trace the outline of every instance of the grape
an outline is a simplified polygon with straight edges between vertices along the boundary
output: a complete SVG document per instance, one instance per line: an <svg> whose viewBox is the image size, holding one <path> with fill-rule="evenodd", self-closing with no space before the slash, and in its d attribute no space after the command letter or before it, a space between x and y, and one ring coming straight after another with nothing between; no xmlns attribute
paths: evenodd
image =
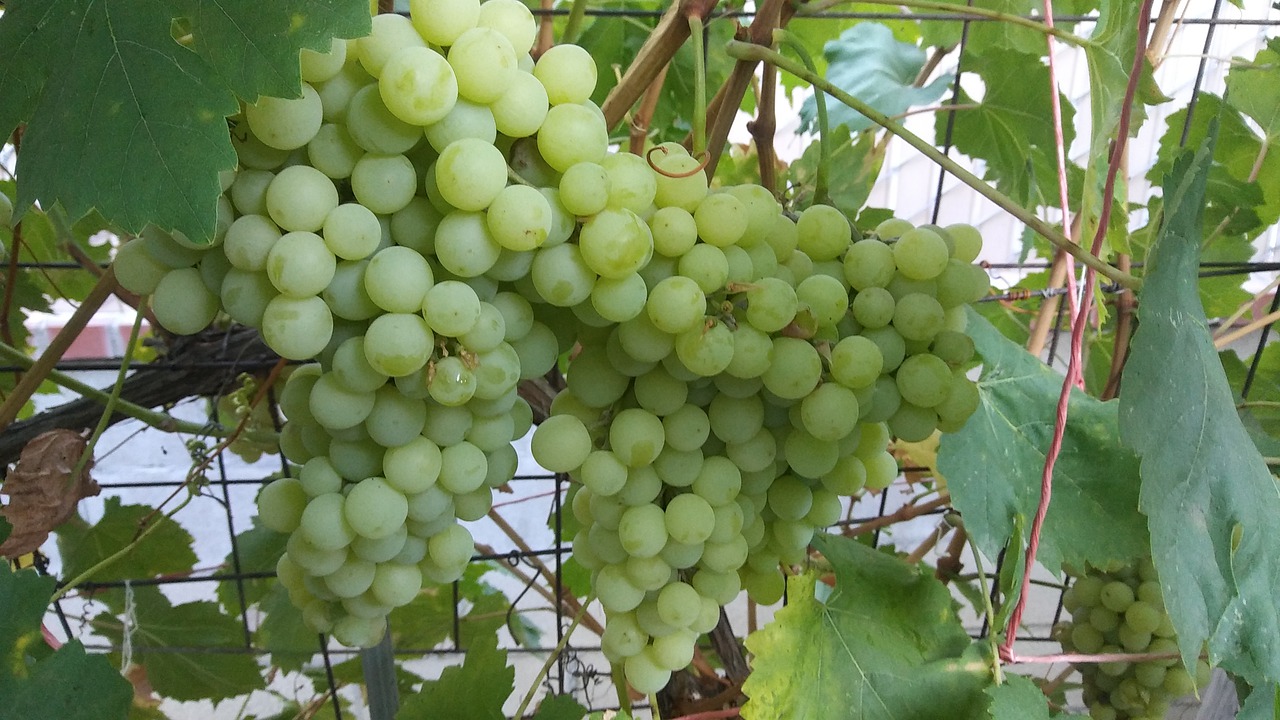
<svg viewBox="0 0 1280 720"><path fill-rule="evenodd" d="M310 415L330 432L354 427L364 421L374 406L375 396L372 391L356 391L348 388L340 383L333 372L327 372L318 379L312 388L309 403Z"/></svg>
<svg viewBox="0 0 1280 720"><path fill-rule="evenodd" d="M361 157L355 164L350 179L352 192L359 203L378 214L389 215L406 207L412 199L418 184L418 179L412 163L402 154L381 154L370 152Z"/></svg>
<svg viewBox="0 0 1280 720"><path fill-rule="evenodd" d="M818 325L834 325L847 313L850 304L846 287L837 279L829 275L820 274L807 277L796 286L796 294L799 303L809 309Z"/></svg>
<svg viewBox="0 0 1280 720"><path fill-rule="evenodd" d="M410 14L413 25L425 40L434 45L445 47L452 45L462 33L476 26L480 13L480 4L478 0L410 0Z"/></svg>
<svg viewBox="0 0 1280 720"><path fill-rule="evenodd" d="M372 77L378 77L389 60L403 48L410 47L425 47L426 43L418 33L409 18L393 14L373 16L371 33L357 41L358 55L359 62Z"/></svg>
<svg viewBox="0 0 1280 720"><path fill-rule="evenodd" d="M222 251L233 267L250 272L264 270L270 249L283 234L271 219L262 215L246 214L236 219L227 230L222 247ZM142 248L142 242L134 241L122 247L118 257L126 255L125 248L130 247Z"/></svg>
<svg viewBox="0 0 1280 720"><path fill-rule="evenodd" d="M665 545L668 537L663 509L653 504L641 504L629 508L623 512L618 525L618 534L620 542L629 555L636 557L652 557L657 555Z"/></svg>
<svg viewBox="0 0 1280 720"><path fill-rule="evenodd" d="M306 81L302 85L302 97L295 99L287 99L271 97L260 97L257 103L245 106L245 119L254 136L270 148L287 151L305 146L317 133L323 122L323 113L321 100L315 89Z"/></svg>
<svg viewBox="0 0 1280 720"><path fill-rule="evenodd" d="M748 305L746 314L747 322L761 331L770 333L778 331L787 326L794 318L799 302L794 288L782 280L775 278L762 278L747 291L746 296Z"/></svg>
<svg viewBox="0 0 1280 720"><path fill-rule="evenodd" d="M899 273L911 280L928 280L939 276L947 266L949 255L947 244L939 234L923 228L915 228L900 235L892 247L895 264Z"/></svg>
<svg viewBox="0 0 1280 720"><path fill-rule="evenodd" d="M392 385L384 385L375 392L375 404L365 420L365 428L372 440L383 447L393 447L405 444L418 437L425 425L427 409L422 400L407 397Z"/></svg>
<svg viewBox="0 0 1280 720"><path fill-rule="evenodd" d="M942 403L950 393L952 378L951 370L943 360L933 355L925 353L906 358L899 366L895 374L895 379L902 398L908 402L921 407L932 408Z"/></svg>
<svg viewBox="0 0 1280 720"><path fill-rule="evenodd" d="M355 143L368 152L386 155L393 155L408 152L423 138L423 131L417 126L405 122L396 117L383 102L376 84L370 84L356 91L350 100L346 114L346 125L348 132Z"/></svg>
<svg viewBox="0 0 1280 720"><path fill-rule="evenodd" d="M487 104L498 100L511 84L517 70L516 52L508 38L501 33L490 28L477 26L460 34L450 46L447 57L457 79L459 95L473 102Z"/></svg>
<svg viewBox="0 0 1280 720"><path fill-rule="evenodd" d="M699 544L707 540L714 528L715 513L711 505L699 495L694 493L682 493L669 501L665 510L665 524L670 538L679 543L687 545Z"/></svg>
<svg viewBox="0 0 1280 720"><path fill-rule="evenodd" d="M441 220L437 229L434 247L436 258L444 269L463 278L477 277L492 268L497 261L502 249L488 229L484 214L477 212L452 211Z"/></svg>
<svg viewBox="0 0 1280 720"><path fill-rule="evenodd" d="M629 210L606 209L598 213L582 225L579 237L579 246L583 260L594 273L606 278L618 279L635 273L647 263L653 252L653 239L645 223L634 213Z"/></svg>
<svg viewBox="0 0 1280 720"><path fill-rule="evenodd" d="M788 337L778 337L773 340L773 364L762 375L765 387L780 398L798 400L810 393L819 382L822 370L822 360L815 347L807 341Z"/></svg>
<svg viewBox="0 0 1280 720"><path fill-rule="evenodd" d="M508 251L527 251L542 246L551 231L554 218L549 200L536 189L521 185L510 185L501 190L490 205L486 216L487 226L496 242Z"/></svg>
<svg viewBox="0 0 1280 720"><path fill-rule="evenodd" d="M371 322L365 334L365 355L370 366L377 371L392 377L407 375L423 367L429 357L434 339L433 334L421 316L409 313L389 313L378 317Z"/></svg>
<svg viewBox="0 0 1280 720"><path fill-rule="evenodd" d="M982 246L982 238L977 229L970 225L962 224L947 225L945 229L954 240L954 257L964 263L971 263L977 258Z"/></svg>
<svg viewBox="0 0 1280 720"><path fill-rule="evenodd" d="M496 130L506 137L513 138L521 138L533 136L543 124L549 108L547 93L543 85L534 76L524 73L517 73L503 95L489 105L494 118ZM487 0L486 6L495 1Z"/></svg>
<svg viewBox="0 0 1280 720"><path fill-rule="evenodd" d="M665 431L661 420L656 416L640 408L629 408L616 414L610 423L609 440L613 452L624 465L634 468L651 464L661 451L665 442Z"/></svg>
<svg viewBox="0 0 1280 720"><path fill-rule="evenodd" d="M157 283L152 301L152 308L158 322L168 331L182 335L195 333L207 327L213 320L219 310L219 298L207 289L197 268L183 268L168 271Z"/></svg>
<svg viewBox="0 0 1280 720"><path fill-rule="evenodd" d="M586 459L592 449L591 438L585 426L576 417L569 415L553 415L537 427L532 438L531 452L539 465L553 472L569 472L580 466Z"/></svg>
<svg viewBox="0 0 1280 720"><path fill-rule="evenodd" d="M271 219L281 228L287 231L304 231L315 232L322 228L326 217L339 203L338 192L331 179L318 170L305 165L296 165L283 169L272 179L266 189L265 205Z"/></svg>
<svg viewBox="0 0 1280 720"><path fill-rule="evenodd" d="M292 478L280 478L264 487L257 500L259 508L259 517L265 527L280 533L291 533L299 526L307 501L307 495L300 480Z"/></svg>
<svg viewBox="0 0 1280 720"><path fill-rule="evenodd" d="M537 135L537 148L545 162L556 171L562 173L578 162L600 162L606 156L608 145L608 134L603 122L596 112L580 104L554 104L549 110Z"/></svg>
<svg viewBox="0 0 1280 720"><path fill-rule="evenodd" d="M843 259L844 275L851 287L859 291L874 287L887 287L897 271L894 251L886 244L877 240L864 240L850 246Z"/></svg>
<svg viewBox="0 0 1280 720"><path fill-rule="evenodd" d="M943 308L933 296L913 292L898 298L893 319L893 327L905 340L929 341L944 328Z"/></svg>
<svg viewBox="0 0 1280 720"><path fill-rule="evenodd" d="M271 247L266 259L266 272L273 286L284 296L301 299L317 295L324 290L332 279L336 270L336 259L320 236L310 232L289 232L278 239Z"/></svg>
<svg viewBox="0 0 1280 720"><path fill-rule="evenodd" d="M801 415L805 430L819 440L832 441L838 440L850 434L856 427L860 412L857 397L853 391L838 383L825 383L817 388L801 401ZM946 379L950 380L949 372Z"/></svg>
<svg viewBox="0 0 1280 720"><path fill-rule="evenodd" d="M831 260L841 257L850 246L851 236L851 228L849 222L841 212L835 208L827 205L813 205L803 211L797 220L796 229L799 250L815 261Z"/></svg>
<svg viewBox="0 0 1280 720"><path fill-rule="evenodd" d="M345 497L338 493L328 493L310 499L300 517L299 530L306 541L316 548L322 550L337 550L345 547L354 539L355 534L345 515Z"/></svg>
<svg viewBox="0 0 1280 720"><path fill-rule="evenodd" d="M378 82L380 95L387 108L399 119L410 124L429 125L443 118L449 113L457 99L459 91L458 84L448 61L436 51L426 47L412 46L397 51L384 63Z"/></svg>
<svg viewBox="0 0 1280 720"><path fill-rule="evenodd" d="M408 513L408 502L404 495L389 484L382 477L369 477L353 486L347 495L344 510L347 521L355 533L368 539L378 539L390 536L403 526Z"/></svg>

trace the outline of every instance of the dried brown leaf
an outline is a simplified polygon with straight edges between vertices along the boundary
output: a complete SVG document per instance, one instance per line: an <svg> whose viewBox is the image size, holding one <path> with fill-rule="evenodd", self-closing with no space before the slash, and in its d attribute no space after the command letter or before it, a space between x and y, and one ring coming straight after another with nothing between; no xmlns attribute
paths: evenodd
<svg viewBox="0 0 1280 720"><path fill-rule="evenodd" d="M72 516L80 499L97 495L101 490L89 473L93 463L89 461L76 478L70 476L86 446L86 440L78 432L59 428L34 437L23 449L18 462L0 487L0 494L7 495L10 501L0 511L13 527L13 531L0 547L0 556L15 558L35 550L47 539L49 532Z"/></svg>

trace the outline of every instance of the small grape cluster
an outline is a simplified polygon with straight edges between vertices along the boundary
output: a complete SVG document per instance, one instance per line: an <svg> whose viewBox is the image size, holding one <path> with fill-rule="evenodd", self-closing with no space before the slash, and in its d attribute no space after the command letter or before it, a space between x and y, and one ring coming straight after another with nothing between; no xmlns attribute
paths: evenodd
<svg viewBox="0 0 1280 720"><path fill-rule="evenodd" d="M1205 660L1198 660L1194 672L1189 672L1181 663L1172 620L1166 610L1155 569L1148 558L1135 565L1108 572L1089 567L1063 595L1064 608L1071 614L1071 621L1059 624L1054 632L1066 652L1086 654L1110 654L1117 653L1170 655L1166 658L1135 661L1116 661L1078 664L1084 687L1084 701L1093 720L1157 720L1166 716L1171 700L1191 693L1208 684L1210 668Z"/></svg>
<svg viewBox="0 0 1280 720"><path fill-rule="evenodd" d="M517 393L518 381L544 376L566 355L566 383L531 441L535 460L578 481L571 507L583 526L573 545L608 615L604 650L637 689L651 693L691 659L695 641L744 588L761 603L776 602L785 590L781 565L802 563L814 531L839 519L845 496L887 487L898 474L889 437L914 441L961 426L978 405L978 392L965 373L975 349L964 332L965 306L988 292L987 274L974 264L982 238L970 225L921 226L890 219L856 242L850 220L833 207L818 204L792 215L761 185L711 189L701 161L676 144L657 145L645 156L611 152L604 116L590 100L596 81L595 61L580 47L562 44L530 59L537 24L520 0L412 0L410 17L378 15L369 36L302 57L303 97L291 100L266 98L244 108L231 130L240 168L224 177L217 245L210 250L152 228L120 248L114 268L123 286L152 297L156 319L172 333L198 332L220 313L261 330L265 343L285 358L314 361L293 370L280 396L282 451L301 471L266 486L258 498L261 523L290 537L277 573L310 627L349 645L368 646L382 638L390 611L411 601L425 584L459 578L475 547L462 522L482 518L518 463L511 442L531 429L534 411Z"/></svg>
<svg viewBox="0 0 1280 720"><path fill-rule="evenodd" d="M256 462L265 454L277 451L275 444L253 439L257 435L273 432L273 421L268 402L253 403L260 392L260 380L247 372L237 378L238 382L233 390L217 398L215 407L219 425L231 428L243 426L242 431L226 448L249 463Z"/></svg>

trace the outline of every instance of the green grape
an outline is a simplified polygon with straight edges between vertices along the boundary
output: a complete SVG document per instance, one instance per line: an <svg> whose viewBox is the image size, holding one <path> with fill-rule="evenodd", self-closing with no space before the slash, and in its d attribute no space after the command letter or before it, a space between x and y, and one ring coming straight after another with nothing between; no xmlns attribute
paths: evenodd
<svg viewBox="0 0 1280 720"><path fill-rule="evenodd" d="M743 443L726 443L726 456L745 473L762 471L772 466L777 457L778 451L776 442L772 434L766 428L762 428Z"/></svg>
<svg viewBox="0 0 1280 720"><path fill-rule="evenodd" d="M773 344L768 334L749 325L739 325L733 332L734 352L729 364L725 369L725 373L734 378L755 380L759 378L773 363Z"/></svg>
<svg viewBox="0 0 1280 720"><path fill-rule="evenodd" d="M734 500L740 491L742 482L741 471L727 458L715 455L706 456L697 476L691 486L692 491L713 506L723 505Z"/></svg>
<svg viewBox="0 0 1280 720"><path fill-rule="evenodd" d="M830 441L838 440L850 434L857 425L860 413L857 397L853 391L838 383L825 383L817 388L801 401L801 415L805 430L819 440ZM949 372L946 379L950 379Z"/></svg>
<svg viewBox="0 0 1280 720"><path fill-rule="evenodd" d="M339 598L353 598L362 594L370 588L375 574L375 564L355 556L349 556L342 566L333 572L324 576L323 581L328 590Z"/></svg>
<svg viewBox="0 0 1280 720"><path fill-rule="evenodd" d="M378 77L379 93L386 107L400 120L413 125L429 125L442 119L449 113L458 97L459 89L450 64L443 56L428 47L410 46L393 53L386 60Z"/></svg>
<svg viewBox="0 0 1280 720"><path fill-rule="evenodd" d="M326 217L339 203L338 191L333 181L318 170L305 165L294 165L282 170L272 178L266 189L264 200L267 212L276 225L287 231L298 231L315 232L322 228Z"/></svg>
<svg viewBox="0 0 1280 720"><path fill-rule="evenodd" d="M320 236L312 232L289 232L278 239L271 247L267 256L266 273L273 286L284 296L301 299L317 295L328 286L336 270L336 259Z"/></svg>
<svg viewBox="0 0 1280 720"><path fill-rule="evenodd" d="M798 400L809 394L818 384L822 371L822 360L816 348L810 343L801 339L786 337L776 337L773 341L773 364L763 373L762 377L765 387L780 398L792 400Z"/></svg>
<svg viewBox="0 0 1280 720"><path fill-rule="evenodd" d="M578 245L572 244L562 244L549 248L545 247L536 251L531 271L532 282L539 296L547 302L560 307L570 307L588 299L596 281L596 274L586 262Z"/></svg>
<svg viewBox="0 0 1280 720"><path fill-rule="evenodd" d="M747 306L746 319L749 324L764 332L771 333L783 329L794 319L799 302L794 288L782 280L775 278L761 278L746 292Z"/></svg>
<svg viewBox="0 0 1280 720"><path fill-rule="evenodd" d="M367 152L383 155L395 155L409 152L424 136L420 127L402 121L393 114L382 101L376 82L358 90L351 98L346 113L346 127L353 141Z"/></svg>
<svg viewBox="0 0 1280 720"><path fill-rule="evenodd" d="M299 530L306 541L316 548L322 550L336 550L347 547L356 535L347 519L344 511L346 498L338 493L328 493L310 499L300 517Z"/></svg>
<svg viewBox="0 0 1280 720"><path fill-rule="evenodd" d="M356 41L359 62L372 77L378 77L389 60L403 48L412 47L425 47L426 43L418 33L409 18L392 14L374 15L370 34Z"/></svg>
<svg viewBox="0 0 1280 720"><path fill-rule="evenodd" d="M900 235L892 246L892 250L897 271L903 276L912 280L928 280L938 277L948 265L949 251L946 243L940 235L930 230L922 228L915 228Z"/></svg>
<svg viewBox="0 0 1280 720"><path fill-rule="evenodd" d="M608 198L607 207L628 210L647 217L656 194L657 184L655 174L644 159L631 153L610 153L600 163L607 173Z"/></svg>
<svg viewBox="0 0 1280 720"><path fill-rule="evenodd" d="M227 230L222 247L223 252L234 268L249 272L253 272L265 270L268 255L272 247L282 236L280 230L270 218L260 215L246 214L236 219ZM141 248L143 244L137 240L123 246L118 256L123 256L126 248L131 246Z"/></svg>
<svg viewBox="0 0 1280 720"><path fill-rule="evenodd" d="M369 477L355 484L347 494L344 511L347 522L356 534L369 539L378 539L390 536L403 526L408 513L408 502L405 496L380 477Z"/></svg>
<svg viewBox="0 0 1280 720"><path fill-rule="evenodd" d="M390 607L399 607L409 604L420 592L423 580L421 570L414 564L403 564L392 562L380 562L375 567L375 571L370 590L376 600Z"/></svg>
<svg viewBox="0 0 1280 720"><path fill-rule="evenodd" d="M698 235L704 242L717 247L725 247L736 244L746 231L749 220L745 204L734 195L727 193L714 193L706 196L698 204L693 213Z"/></svg>
<svg viewBox="0 0 1280 720"><path fill-rule="evenodd" d="M168 271L157 283L152 301L152 308L157 321L168 331L183 335L196 333L208 326L214 319L219 309L219 297L206 288L198 270L194 268L183 268Z"/></svg>
<svg viewBox="0 0 1280 720"><path fill-rule="evenodd" d="M982 244L982 237L978 230L971 225L963 224L953 224L945 227L946 232L952 237L954 244L954 258L965 263L972 263L977 257L981 250Z"/></svg>
<svg viewBox="0 0 1280 720"><path fill-rule="evenodd" d="M370 323L365 335L365 355L370 366L377 371L392 377L407 375L423 367L430 356L435 337L422 316L410 313L389 313L378 317Z"/></svg>
<svg viewBox="0 0 1280 720"><path fill-rule="evenodd" d="M309 403L310 415L321 425L332 432L353 427L363 422L374 406L375 396L372 391L356 391L342 385L333 372L325 372L312 387Z"/></svg>
<svg viewBox="0 0 1280 720"><path fill-rule="evenodd" d="M792 430L786 437L781 446L781 450L788 464L795 473L804 477L817 479L834 469L839 457L839 446L836 442L823 441L802 430Z"/></svg>
<svg viewBox="0 0 1280 720"><path fill-rule="evenodd" d="M669 583L672 578L672 569L659 555L645 558L629 557L625 562L626 577L637 587L647 592L658 591Z"/></svg>
<svg viewBox="0 0 1280 720"><path fill-rule="evenodd" d="M664 207L658 209L648 221L653 235L655 252L668 257L681 257L694 247L697 240L697 225L692 214L680 207Z"/></svg>
<svg viewBox="0 0 1280 720"><path fill-rule="evenodd" d="M459 95L477 103L487 104L495 102L507 91L517 72L517 55L509 39L498 31L490 28L477 26L464 32L456 38L450 47L447 56L457 80Z"/></svg>
<svg viewBox="0 0 1280 720"><path fill-rule="evenodd" d="M476 0L410 0L410 15L413 26L428 43L443 47L451 46L463 32L476 26L480 13L480 2Z"/></svg>
<svg viewBox="0 0 1280 720"><path fill-rule="evenodd" d="M288 99L272 97L260 97L258 102L245 107L244 117L253 135L268 147L287 151L305 146L317 133L323 122L323 110L321 100L315 89L305 81L302 85L302 97L295 99Z"/></svg>
<svg viewBox="0 0 1280 720"><path fill-rule="evenodd" d="M891 432L900 439L909 442L920 442L932 435L938 426L938 416L932 409L918 406L904 401L887 421Z"/></svg>
<svg viewBox="0 0 1280 720"><path fill-rule="evenodd" d="M637 215L629 210L606 209L596 214L583 224L579 236L579 247L583 260L591 270L602 277L618 279L637 272L649 261L653 252L653 240L647 226Z"/></svg>
<svg viewBox="0 0 1280 720"><path fill-rule="evenodd" d="M492 145L476 138L463 138L453 142L443 150L435 164L435 181L441 196L452 206L464 211L479 211L487 208L506 185L507 179L506 161L501 152Z"/></svg>
<svg viewBox="0 0 1280 720"><path fill-rule="evenodd" d="M299 473L299 481L303 490L308 497L315 497L323 494L340 491L343 484L343 479L325 456L312 458L304 464Z"/></svg>
<svg viewBox="0 0 1280 720"><path fill-rule="evenodd" d="M852 389L869 387L880 375L885 365L881 344L871 338L855 335L841 339L831 350L830 365L832 377L838 382Z"/></svg>
<svg viewBox="0 0 1280 720"><path fill-rule="evenodd" d="M665 442L665 431L661 420L655 415L640 408L630 408L621 411L614 416L609 428L609 443L613 452L624 465L633 468L651 464L661 451Z"/></svg>
<svg viewBox="0 0 1280 720"><path fill-rule="evenodd" d="M620 323L633 318L644 312L648 294L648 290L642 278L637 272L620 278L599 278L593 286L590 295L592 307L605 319L614 323Z"/></svg>
<svg viewBox="0 0 1280 720"><path fill-rule="evenodd" d="M733 333L726 324L717 320L707 320L703 327L695 327L676 336L675 343L676 356L682 364L694 374L703 377L712 377L725 370L732 361L734 350Z"/></svg>
<svg viewBox="0 0 1280 720"><path fill-rule="evenodd" d="M701 610L701 604L698 591L692 586L683 582L674 582L668 584L659 591L656 603L658 615L665 623L676 628L686 628L696 621Z"/></svg>
<svg viewBox="0 0 1280 720"><path fill-rule="evenodd" d="M607 208L609 196L609 177L604 167L596 162L580 162L569 167L561 176L558 187L560 200L566 210L574 215L585 217L594 215Z"/></svg>
<svg viewBox="0 0 1280 720"><path fill-rule="evenodd" d="M744 398L735 398L725 395L717 395L707 408L712 432L726 443L744 442L751 438L761 429L764 419L764 406L758 395Z"/></svg>
<svg viewBox="0 0 1280 720"><path fill-rule="evenodd" d="M696 328L702 323L705 316L706 306L705 294L693 279L677 275L662 280L651 288L646 307L648 319L656 329L666 333L677 334Z"/></svg>
<svg viewBox="0 0 1280 720"><path fill-rule="evenodd" d="M693 279L705 293L713 293L723 288L728 279L729 266L725 251L713 245L699 243L678 259L677 271L680 275Z"/></svg>
<svg viewBox="0 0 1280 720"><path fill-rule="evenodd" d="M1114 613L1125 613L1135 600L1134 591L1129 585L1122 581L1117 580L1106 583L1099 592L1099 600L1102 606Z"/></svg>
<svg viewBox="0 0 1280 720"><path fill-rule="evenodd" d="M265 527L280 533L291 533L299 526L308 498L301 482L293 478L280 478L265 486L257 498L259 517Z"/></svg>
<svg viewBox="0 0 1280 720"><path fill-rule="evenodd" d="M514 75L511 83L504 94L490 105L496 128L503 136L511 138L521 138L533 136L539 129L545 120L549 107L546 89L534 76L520 71Z"/></svg>
<svg viewBox="0 0 1280 720"><path fill-rule="evenodd" d="M850 248L851 234L851 227L844 214L835 208L827 205L812 205L801 213L796 224L798 243L798 249L816 261L831 260L842 256Z"/></svg>
<svg viewBox="0 0 1280 720"><path fill-rule="evenodd" d="M357 202L378 214L389 215L406 207L414 197L418 184L418 177L411 161L402 154L378 154L371 152L361 157L355 164L350 178L351 188Z"/></svg>
<svg viewBox="0 0 1280 720"><path fill-rule="evenodd" d="M559 345L554 333L547 326L537 323L525 336L517 340L511 341L511 345L519 357L521 380L544 376L554 366L560 354Z"/></svg>
<svg viewBox="0 0 1280 720"><path fill-rule="evenodd" d="M588 52L580 46L569 44L560 44L547 49L538 59L532 73L546 88L549 101L554 105L584 103L590 98L594 90L597 78L597 68L594 60Z"/></svg>
<svg viewBox="0 0 1280 720"><path fill-rule="evenodd" d="M365 420L365 427L372 440L383 447L393 447L403 445L418 437L425 425L427 409L422 400L407 397L393 385L384 385L375 392L375 404Z"/></svg>
<svg viewBox="0 0 1280 720"><path fill-rule="evenodd" d="M826 325L833 326L843 318L849 309L848 291L841 281L829 275L820 274L805 278L796 287L797 298L800 304L812 312L818 325Z"/></svg>
<svg viewBox="0 0 1280 720"><path fill-rule="evenodd" d="M702 497L695 493L683 493L676 496L669 501L665 510L665 524L669 537L676 542L686 545L695 545L705 542L710 536L714 528L715 514L711 505Z"/></svg>
<svg viewBox="0 0 1280 720"><path fill-rule="evenodd" d="M537 148L545 162L556 171L563 173L575 164L582 162L600 162L606 157L608 146L608 133L602 118L596 111L581 104L554 104L549 110L537 135Z"/></svg>
<svg viewBox="0 0 1280 720"><path fill-rule="evenodd" d="M531 444L531 451L535 460L543 467L552 472L570 472L579 467L586 459L592 449L592 442L588 430L578 418L571 415L554 415L541 423L534 432Z"/></svg>
<svg viewBox="0 0 1280 720"><path fill-rule="evenodd" d="M300 67L302 79L309 83L323 82L335 76L340 71L347 60L348 41L341 38L333 38L330 44L330 48L326 53L304 48L300 55Z"/></svg>
<svg viewBox="0 0 1280 720"><path fill-rule="evenodd" d="M434 247L437 260L444 269L462 278L471 278L481 275L494 266L500 255L502 248L493 237L487 226L485 215L479 212L450 211L441 221L437 229ZM493 192L500 192L500 187Z"/></svg>
<svg viewBox="0 0 1280 720"><path fill-rule="evenodd" d="M644 598L644 591L636 587L627 577L623 565L611 564L605 566L594 575L592 585L601 604L611 616L614 613L625 613L638 607Z"/></svg>
<svg viewBox="0 0 1280 720"><path fill-rule="evenodd" d="M850 309L854 317L864 328L873 329L884 327L892 321L895 307L895 300L885 288L871 287L857 293L850 305Z"/></svg>
<svg viewBox="0 0 1280 720"><path fill-rule="evenodd" d="M657 208L678 207L693 213L708 193L708 181L705 171L699 169L701 165L700 161L688 155L683 147L673 143L664 143L647 156L657 170L655 201Z"/></svg>
<svg viewBox="0 0 1280 720"><path fill-rule="evenodd" d="M930 354L925 353L910 356L903 360L895 372L895 379L902 398L909 403L925 408L933 408L942 403L948 396L951 390L953 377L950 368L942 359Z"/></svg>
<svg viewBox="0 0 1280 720"><path fill-rule="evenodd" d="M843 263L845 278L854 290L862 291L872 287L887 287L896 274L896 264L894 251L886 244L877 240L864 240L850 245L844 256Z"/></svg>
<svg viewBox="0 0 1280 720"><path fill-rule="evenodd" d="M439 483L442 488L457 496L474 491L483 485L488 471L488 462L484 452L470 442L462 441L442 449L442 462Z"/></svg>
<svg viewBox="0 0 1280 720"><path fill-rule="evenodd" d="M490 205L486 217L487 226L495 241L505 249L513 251L528 251L541 247L552 230L553 216L550 202L537 189L522 185L511 185L501 189Z"/></svg>
<svg viewBox="0 0 1280 720"><path fill-rule="evenodd" d="M920 293L909 293L899 298L895 308L893 323L893 328L906 340L928 342L944 329L945 323L943 308L934 297Z"/></svg>

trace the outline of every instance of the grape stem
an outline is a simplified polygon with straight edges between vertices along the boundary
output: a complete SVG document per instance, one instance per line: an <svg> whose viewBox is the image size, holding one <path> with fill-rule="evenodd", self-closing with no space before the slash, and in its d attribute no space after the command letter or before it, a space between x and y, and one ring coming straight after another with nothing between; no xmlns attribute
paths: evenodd
<svg viewBox="0 0 1280 720"><path fill-rule="evenodd" d="M991 591L978 548L970 539L971 553L973 557L981 595L983 599L983 609L986 619L986 625L990 627L995 616L994 608L992 604ZM987 644L992 648L991 659L991 668L997 686L1003 683L1003 674L1000 655L995 650L994 635L988 634L986 640Z"/></svg>
<svg viewBox="0 0 1280 720"><path fill-rule="evenodd" d="M1078 244L1072 242L1056 229L943 154L922 138L909 131L899 123L842 90L823 78L777 52L761 45L739 41L729 41L725 51L734 58L767 62L808 82L815 88L831 95L841 102L902 139L947 171L1019 220L1053 244L1073 256L1088 268L1127 288L1136 290L1141 287L1141 279L1119 270L1103 261Z"/></svg>
<svg viewBox="0 0 1280 720"><path fill-rule="evenodd" d="M136 347L144 315L141 309L136 313L117 377L98 423L94 429L70 475L71 479L78 478L92 460L96 445L109 425L120 397ZM142 305L145 307L145 298Z"/></svg>
<svg viewBox="0 0 1280 720"><path fill-rule="evenodd" d="M689 14L687 20L690 31L690 40L694 56L694 86L692 130L693 134L692 154L696 156L706 151L706 122L707 110L704 23L702 17L696 14Z"/></svg>
<svg viewBox="0 0 1280 720"><path fill-rule="evenodd" d="M819 159L816 174L813 199L814 204L826 204L830 202L828 191L828 180L830 169L829 119L826 100L826 93L820 92L814 94L818 132ZM781 28L773 30L774 41L780 46L788 46L800 60L808 71L817 76L816 65L804 45L795 34Z"/></svg>
<svg viewBox="0 0 1280 720"><path fill-rule="evenodd" d="M588 595L583 601L572 621L559 642L542 666L534 680L531 684L515 714L514 718L523 718L536 693L542 682L549 672L551 665L560 657L573 633L586 615L586 608L594 599L594 595Z"/></svg>

